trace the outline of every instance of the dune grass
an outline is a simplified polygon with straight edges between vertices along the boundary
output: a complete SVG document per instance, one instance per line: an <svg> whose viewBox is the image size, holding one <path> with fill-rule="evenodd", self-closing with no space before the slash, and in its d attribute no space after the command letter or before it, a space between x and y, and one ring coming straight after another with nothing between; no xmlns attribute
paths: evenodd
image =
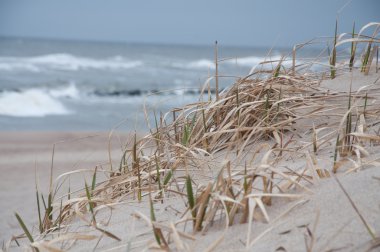
<svg viewBox="0 0 380 252"><path fill-rule="evenodd" d="M225 220L226 227L240 223L248 223L247 237L244 243L248 249L257 241L250 238L251 223L260 215L263 222L271 222L267 210L274 198L297 199L304 193L310 193L309 185L340 171L355 159L355 166L351 171L358 170L365 162L362 156L370 146L370 142L380 140L373 132L380 110L376 105L380 96L380 89L374 89L370 92L363 90L333 93L320 86L322 80L337 78L350 72L359 70L365 73L373 64L372 59L378 51L380 23L369 23L355 35L355 24L347 39L344 34L339 35L337 20L333 40L333 49L326 62L319 59L308 60L296 59L296 51L312 43L310 42L294 47L291 67L286 56L279 60L263 62L248 75L239 78L226 90L218 90L218 66L223 60L218 59L217 43L215 43L215 74L216 98L206 101L200 100L160 116L159 124L155 115L155 125L146 136L139 139L135 133L131 138L131 145L126 146L117 172L112 171L108 180L97 183L96 168L90 186L85 183L84 191L63 201L61 207L53 207L54 194L51 188L45 208L45 217L41 224L40 193L36 189L40 234L39 239L41 243L50 234L56 239L56 234L67 232L71 220L77 215L84 221L86 212L90 214L92 221L86 223L102 234L116 240L121 239L99 226L96 217L99 207L123 200L142 202L148 199L151 218L145 218L151 225L157 247L166 250L171 247L186 248L185 243L180 239L194 239L189 235L177 229L184 224L191 223L193 233L205 233L216 220ZM158 222L154 207L155 202L167 201L172 193L182 199L186 206L181 213L182 217L178 223L166 225ZM316 157L323 154L327 145L334 146L334 155L330 158L331 168L320 168ZM308 165L300 170L292 170L281 165L289 159L305 158ZM350 55L344 59L340 57L338 48L350 45ZM16 215L30 243L37 244L18 215ZM311 251L316 241L313 237L305 246ZM363 35L369 28L375 28L371 36ZM209 91L211 78L201 92ZM210 245L210 250L221 242L222 238ZM318 71L310 71L311 66L319 66ZM78 240L90 238L78 236ZM363 51L358 50L364 45Z"/></svg>

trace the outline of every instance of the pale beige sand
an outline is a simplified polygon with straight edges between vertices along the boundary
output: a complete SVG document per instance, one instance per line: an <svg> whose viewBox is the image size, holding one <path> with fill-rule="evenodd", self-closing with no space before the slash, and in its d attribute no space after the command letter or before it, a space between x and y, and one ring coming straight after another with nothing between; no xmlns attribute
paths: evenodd
<svg viewBox="0 0 380 252"><path fill-rule="evenodd" d="M172 240L171 247L183 247L178 251L204 251L216 244L215 251L306 251L312 242L313 251L366 251L380 241L373 242L362 221L337 183L333 178L313 180L313 184L309 185L309 191L299 188L293 189L290 193L299 194L300 198L291 200L285 199L274 199L272 206L266 207L269 217L269 224L264 220L258 210L250 229L249 225L236 223L227 228L223 219L215 221L205 234L199 233L193 234L190 221L185 227L180 224L176 226L178 231L184 231L195 240L182 237L176 242ZM149 221L149 210L148 197L144 197L141 203L131 200L113 204L112 209L108 207L100 208L96 216L99 225L120 238L122 242L117 242L90 227L78 218L72 221L70 231L98 236L94 241L79 241L74 244L64 244L65 248L75 251L87 251L95 249L102 251L143 251L156 245L152 229L143 216ZM3 208L8 210L4 215L15 231L15 220L9 207L17 206L23 216L23 208L35 205L33 162L37 155L43 158L39 162L39 167L44 170L44 181L48 181L49 162L51 155L51 144L60 135L49 135L42 133L40 137L26 134L23 138L19 133L12 136L3 135L9 142L2 141L2 150L13 155L11 160L6 154L1 157L1 166L24 168L26 164L30 169L22 175L17 171L1 193ZM344 173L354 166L349 162L340 168L338 177L366 221L378 237L380 233L380 169L376 160L380 160L380 146L375 143L368 148L369 156L363 158L363 165L359 172ZM69 170L83 168L93 169L96 164L107 162L107 154L106 133L102 138L98 138L87 145L88 149L80 145L76 147L80 142L67 143L61 150L62 158L57 157L57 167L56 174ZM168 227L171 223L179 222L181 218L189 218L189 214L182 216L186 207L184 198L171 194L162 204L158 202L154 205L157 221ZM318 167L331 171L333 158L334 140L323 145L316 158ZM346 75L331 81L327 81L320 84L333 92L346 91L352 76ZM364 85L376 85L372 88L380 87L379 74L369 76L353 77L353 90L357 90ZM34 145L13 152L9 151L10 146L29 137L33 138L30 143L42 141L39 145L40 154L31 154ZM284 161L281 165L296 170L307 165L307 160L303 157ZM115 166L120 159L120 152L115 144L115 162ZM14 181L21 181L19 176L27 176L25 185L15 184ZM310 132L304 134L305 142L310 142L311 137ZM215 177L218 171L205 171L211 177ZM80 161L80 166L74 164L91 154L87 161ZM37 220L28 209L30 219ZM2 223L2 229L7 227L8 223ZM309 130L311 122L305 122ZM371 251L379 251L379 245ZM62 243L51 244L60 247ZM12 169L8 168L10 177ZM221 163L225 157L221 155ZM5 191L12 192L8 196ZM10 198L18 194L18 198ZM78 181L77 185L84 185ZM41 140L46 137L45 143ZM10 200L16 201L8 204ZM88 212L86 218L90 219ZM58 166L61 161L62 167ZM162 227L165 232L169 231Z"/></svg>
<svg viewBox="0 0 380 252"><path fill-rule="evenodd" d="M217 239L222 239L215 248L216 251L306 251L305 238L309 246L311 240L307 228L312 232L315 240L312 251L366 251L374 244L371 237L355 211L333 178L323 180L310 188L313 192L312 194L304 193L302 198L295 200L274 200L272 206L268 207L269 223L262 221L254 221L251 228L251 234L248 239L251 245L246 246L249 224L236 224L225 229L224 221L216 222L204 236L200 233L194 235L195 241L181 237L184 246L189 251L207 251ZM149 218L149 206L146 202L138 203L127 202L113 208L111 221L106 229L123 240L119 242L103 237L98 244L97 240L89 242L80 242L71 249L75 251L89 251L95 248L100 251L127 251L128 246L134 251L140 251L155 244L152 228L142 219L136 218L136 212L142 213ZM380 167L372 167L357 173L338 176L341 182L365 219L374 231L380 234ZM183 201L174 197L166 200L163 204L156 203L155 207L159 222L166 223L173 223L182 216L176 211L181 211L186 208ZM100 232L89 232L82 221L78 221L75 229L84 233L100 236ZM98 220L107 220L112 212L105 209L103 214L98 214ZM192 235L190 224L187 229L190 235ZM371 251L378 251L378 247Z"/></svg>
<svg viewBox="0 0 380 252"><path fill-rule="evenodd" d="M22 233L14 215L15 211L19 213L26 223L35 225L37 216L35 189L35 166L37 169L39 189L46 195L49 188L50 169L51 165L53 146L55 144L54 166L53 173L54 178L63 173L80 169L85 169L94 170L95 166L106 164L104 168L109 168L108 144L109 132L79 132L75 133L55 132L0 132L0 169L1 173L0 194L0 241L10 239L11 235L16 235ZM125 143L126 137L116 132L111 139L111 149L116 162L120 160L121 145ZM84 175L75 175L72 181L73 190L83 186Z"/></svg>

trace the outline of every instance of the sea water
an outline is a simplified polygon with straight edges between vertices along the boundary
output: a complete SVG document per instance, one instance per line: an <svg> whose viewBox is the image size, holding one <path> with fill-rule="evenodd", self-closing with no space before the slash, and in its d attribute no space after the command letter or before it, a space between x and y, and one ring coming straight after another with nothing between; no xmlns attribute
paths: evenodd
<svg viewBox="0 0 380 252"><path fill-rule="evenodd" d="M209 83L211 90L215 90L215 82L211 77L215 75L214 48L212 43L208 46L165 45L67 41L28 39L0 38L0 130L48 130L52 131L93 130L109 130L117 126L127 130L147 130L146 119L151 120L154 113L163 115L172 108L195 102L202 98L208 99L200 94L205 83ZM230 47L219 45L219 81L221 90L227 88L239 77L245 76L263 60L278 60L281 56L289 53L291 49L274 49L268 56L269 48Z"/></svg>

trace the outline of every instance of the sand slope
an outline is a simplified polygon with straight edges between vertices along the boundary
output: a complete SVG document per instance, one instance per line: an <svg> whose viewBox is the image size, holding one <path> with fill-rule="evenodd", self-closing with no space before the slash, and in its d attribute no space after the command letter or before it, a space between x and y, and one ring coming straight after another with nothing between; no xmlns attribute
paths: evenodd
<svg viewBox="0 0 380 252"><path fill-rule="evenodd" d="M268 137L246 147L248 160L255 152L254 148L259 149L258 161L250 163L249 172L261 174L267 169L275 167L278 176L274 179L279 189L290 181L280 176L280 172L289 171L297 179L296 173L301 173L306 176L298 176L302 183L293 183L286 193L300 196L296 199L274 198L270 206L265 206L270 222L265 220L262 210L256 208L251 224L240 224L237 216L233 226L227 226L222 210L218 210L214 221L205 232L193 233L184 187L184 169L178 164L177 180L170 185L163 200L157 200L154 204L156 223L170 242L169 248L175 251L275 251L369 251L379 250L380 218L380 170L379 166L380 152L378 141L364 141L359 137L355 143L359 152L339 156L340 163L337 176L363 218L361 218L334 178L321 178L315 176L316 168L326 170L332 174L336 137L326 137L326 141L319 143L319 148L314 154L312 148L312 120L306 117L301 123L291 126L299 129L294 136L284 135L284 141L291 139L301 146L287 146L292 150L289 155L275 155L260 146L275 146L277 140ZM97 225L122 241L117 241L106 234L89 226L91 215L88 210L87 200L83 193L77 195L83 204L74 217L65 222L61 233L57 232L45 237L39 237L36 231L36 246L52 246L66 250L81 251L95 250L104 251L139 251L158 248L150 221L149 186L144 187L142 201L138 202L136 198L136 188L125 182L129 179L136 179L137 175L132 170L131 174L124 174L100 185L107 185L109 189L105 195L98 194L106 203L97 205L95 209ZM0 161L5 173L11 178L2 185L1 198L2 209L7 209L1 230L15 231L17 227L8 206L13 207L22 214L25 206L34 206L34 170L32 169L35 157L32 153L36 148L42 172L41 181L47 181L51 154L51 142L62 136L45 134L36 135L30 134L2 135L2 156ZM348 75L344 75L334 80L321 83L321 87L334 93L331 99L322 100L333 113L324 119L331 120L328 130L334 132L347 108L347 93L342 97L339 92L346 92L352 79L353 90L362 92L354 105L359 116L362 112L363 90L358 90L364 85L372 85L367 89L370 95L377 95L380 74L352 78ZM106 139L104 134L102 138L95 138L85 145L82 141L71 142L56 153L57 174L74 169L83 168L93 169L100 163L108 163ZM191 175L197 185L193 188L198 192L207 185L207 179L213 182L222 169L224 182L229 179L225 161L231 161L233 156L221 151L207 155L194 152L212 165L203 165L195 160ZM378 97L374 97L370 104L373 113L367 121L373 125L366 133L375 138L378 127ZM85 235L91 241L48 242L59 235ZM232 170L236 184L243 179L239 174L245 168L232 162ZM121 147L120 143L115 145L115 165L118 165L122 154L117 146ZM80 175L71 183L79 188L83 185L84 176ZM29 221L29 225L36 219L31 211L24 215ZM368 224L376 237L371 237L362 220ZM18 181L21 176L26 179L23 185L15 185L14 181ZM317 125L321 137L325 121ZM145 152L141 155L141 160L149 160L149 153ZM121 194L111 200L112 189ZM219 191L212 195L216 203L218 197ZM169 157L165 164L174 166ZM280 156L282 161L272 161ZM27 247L27 243L24 239L23 247ZM145 177L150 171L143 171ZM312 155L316 163L310 161ZM184 149L180 146L178 153ZM55 207L60 204L56 200ZM261 188L255 188L259 193Z"/></svg>

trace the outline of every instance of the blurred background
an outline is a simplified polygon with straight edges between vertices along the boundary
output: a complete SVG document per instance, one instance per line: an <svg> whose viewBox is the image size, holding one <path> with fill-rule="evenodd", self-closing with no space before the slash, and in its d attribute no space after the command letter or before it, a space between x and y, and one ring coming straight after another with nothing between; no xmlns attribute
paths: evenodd
<svg viewBox="0 0 380 252"><path fill-rule="evenodd" d="M223 0L203 1L199 0L187 1L170 0L164 1L88 0L68 0L64 1L46 0L0 0L0 129L23 131L76 131L109 130L120 124L122 129L143 131L147 129L144 117L145 108L150 119L154 111L158 114L199 99L202 88L209 77L215 75L214 56L214 42L218 41L219 59L228 58L220 63L221 88L227 87L239 76L244 76L262 60L275 60L289 53L294 45L321 36L333 36L336 18L339 23L338 32L351 32L353 23L359 28L372 21L380 21L380 1L376 0L293 0L279 1L269 0L233 1ZM302 57L311 57L319 52L318 46L304 50ZM213 88L213 79L209 83Z"/></svg>

